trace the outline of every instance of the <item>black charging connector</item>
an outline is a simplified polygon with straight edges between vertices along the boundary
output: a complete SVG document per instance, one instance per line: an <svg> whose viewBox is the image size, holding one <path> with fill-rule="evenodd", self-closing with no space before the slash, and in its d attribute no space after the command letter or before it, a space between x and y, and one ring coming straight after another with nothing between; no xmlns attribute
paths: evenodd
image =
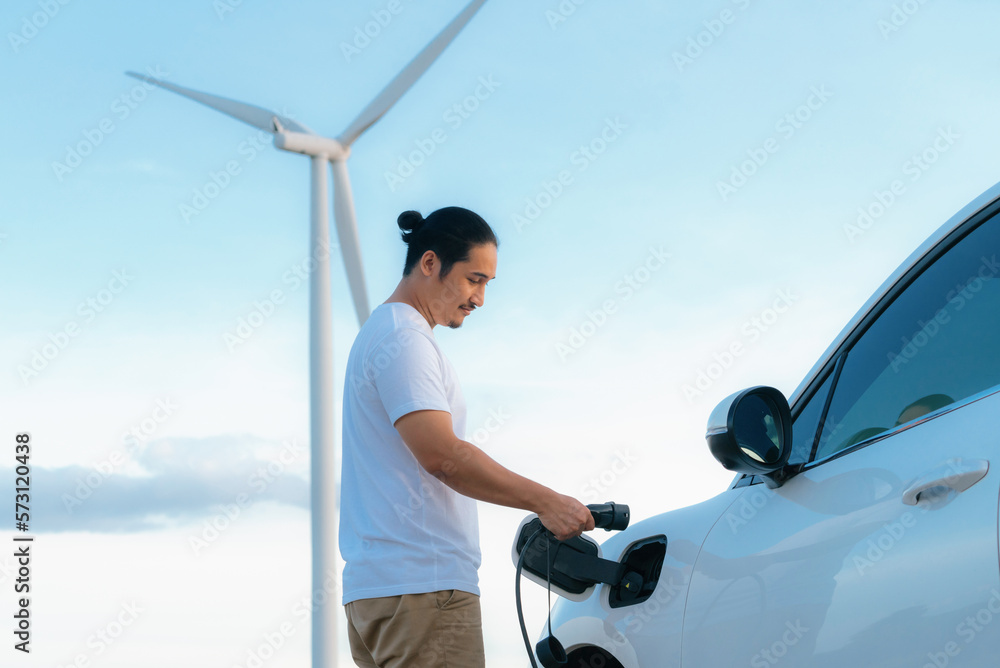
<svg viewBox="0 0 1000 668"><path fill-rule="evenodd" d="M587 506L595 520L595 528L601 528L607 531L617 531L624 530L628 526L630 519L630 513L629 506L612 502L602 504L589 504Z"/></svg>
<svg viewBox="0 0 1000 668"><path fill-rule="evenodd" d="M517 555L515 591L516 606L522 635L532 668L538 668L535 659L536 654L544 668L556 668L566 665L568 658L562 645L551 633L551 603L548 616L549 635L538 642L532 653L525 626L521 606L520 587L521 572L524 568L538 578L544 577L549 592L554 584L564 591L577 594L598 583L605 583L625 591L627 595L642 586L641 578L636 582L633 574L628 572L623 564L599 557L596 543L577 537L560 542L542 524L538 517L523 525L515 543ZM586 506L594 518L596 528L617 531L627 528L631 516L628 505L609 502L604 504L593 504Z"/></svg>

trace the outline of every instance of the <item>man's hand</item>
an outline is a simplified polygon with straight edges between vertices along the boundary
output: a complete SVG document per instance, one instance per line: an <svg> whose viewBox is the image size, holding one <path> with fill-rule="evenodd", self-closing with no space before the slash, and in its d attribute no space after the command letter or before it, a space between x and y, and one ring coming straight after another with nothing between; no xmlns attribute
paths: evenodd
<svg viewBox="0 0 1000 668"><path fill-rule="evenodd" d="M579 535L583 532L593 530L595 526L594 518L588 509L574 498L553 492L551 498L546 500L545 505L538 510L538 515L544 527L553 533L557 540L563 541Z"/></svg>

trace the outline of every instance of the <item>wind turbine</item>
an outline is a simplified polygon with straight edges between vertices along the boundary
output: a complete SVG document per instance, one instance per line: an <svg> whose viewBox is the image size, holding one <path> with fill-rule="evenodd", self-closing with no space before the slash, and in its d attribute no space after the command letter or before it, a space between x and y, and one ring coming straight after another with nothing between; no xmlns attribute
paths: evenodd
<svg viewBox="0 0 1000 668"><path fill-rule="evenodd" d="M332 166L334 187L334 219L352 297L360 326L370 315L353 201L346 164L351 145L389 110L428 68L481 7L486 0L473 0L370 102L336 139L324 137L292 119L263 108L186 88L133 72L126 74L182 95L259 129L272 133L276 148L311 156L311 249L329 249L329 231L327 163ZM327 574L336 573L337 538L334 528L337 512L336 476L334 467L333 378L333 336L329 253L314 253L317 265L310 278L310 387L312 594L322 591ZM337 665L337 606L328 602L317 606L312 615L312 668L327 668Z"/></svg>

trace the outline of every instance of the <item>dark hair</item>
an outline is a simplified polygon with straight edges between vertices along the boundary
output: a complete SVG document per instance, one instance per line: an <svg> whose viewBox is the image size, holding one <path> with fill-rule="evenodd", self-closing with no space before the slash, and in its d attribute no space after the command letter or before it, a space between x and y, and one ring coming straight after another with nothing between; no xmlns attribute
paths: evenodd
<svg viewBox="0 0 1000 668"><path fill-rule="evenodd" d="M425 219L418 211L406 211L400 214L397 220L397 225L402 231L402 239L407 245L407 252L402 276L408 276L415 265L428 250L434 251L441 263L440 276L445 277L455 263L467 261L471 247L490 243L499 248L499 242L492 228L483 218L470 210L459 207L446 207L434 211Z"/></svg>

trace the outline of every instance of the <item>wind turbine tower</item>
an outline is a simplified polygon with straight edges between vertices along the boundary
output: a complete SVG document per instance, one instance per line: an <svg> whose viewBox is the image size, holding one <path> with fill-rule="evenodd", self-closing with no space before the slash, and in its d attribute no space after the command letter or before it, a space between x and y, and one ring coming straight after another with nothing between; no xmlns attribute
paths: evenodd
<svg viewBox="0 0 1000 668"><path fill-rule="evenodd" d="M330 138L319 135L300 123L267 109L186 88L134 72L126 72L131 76L172 91L274 135L274 145L279 149L309 156L311 164L310 206L311 230L310 247L317 264L310 277L310 392L312 593L322 591L329 575L339 576L336 564L337 547L336 522L338 515L335 465L332 304L329 253L315 253L317 249L329 249L329 204L327 164L332 167L334 188L333 215L351 294L359 324L363 324L370 314L354 207L346 163L353 143L388 111L429 67L482 6L486 0L473 0L369 103L338 137ZM339 601L328 597L326 603L317 607L312 616L312 668L332 668L338 664L337 642L340 613Z"/></svg>

